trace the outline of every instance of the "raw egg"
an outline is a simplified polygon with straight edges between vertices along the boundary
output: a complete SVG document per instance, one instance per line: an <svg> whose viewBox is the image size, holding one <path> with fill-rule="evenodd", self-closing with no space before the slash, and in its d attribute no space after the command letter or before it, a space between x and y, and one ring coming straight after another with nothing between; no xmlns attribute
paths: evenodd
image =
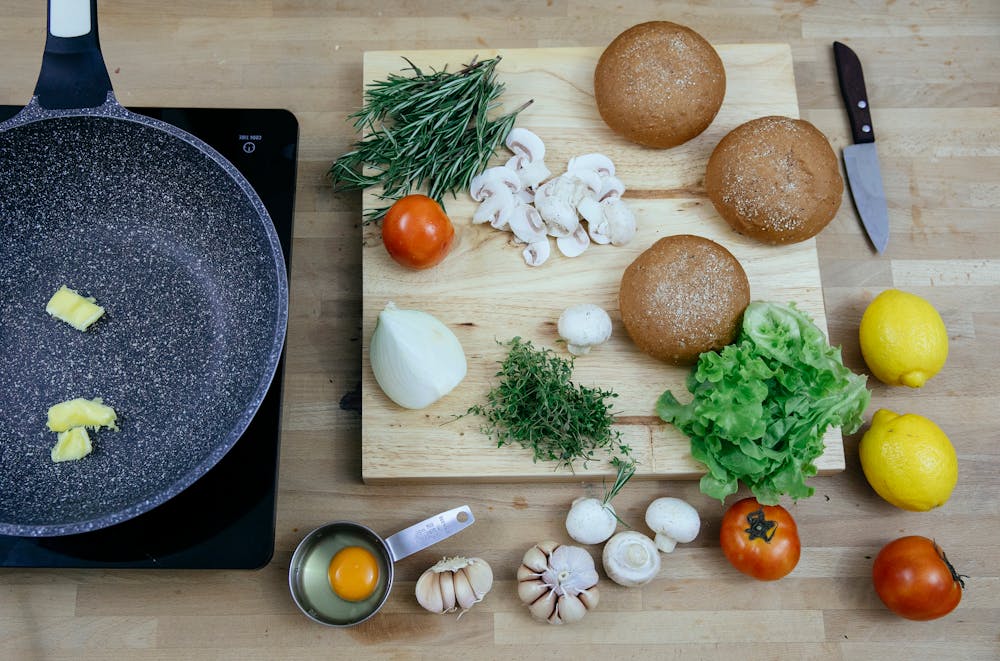
<svg viewBox="0 0 1000 661"><path fill-rule="evenodd" d="M379 577L379 570L377 558L368 550L359 546L347 546L337 552L330 562L328 570L329 583L334 593L342 599L354 602L361 601L369 597L375 592Z"/></svg>

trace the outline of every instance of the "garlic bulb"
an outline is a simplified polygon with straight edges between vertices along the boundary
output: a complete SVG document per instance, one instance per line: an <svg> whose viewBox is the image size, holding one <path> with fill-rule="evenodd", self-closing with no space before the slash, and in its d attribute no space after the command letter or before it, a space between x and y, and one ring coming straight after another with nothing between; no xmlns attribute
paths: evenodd
<svg viewBox="0 0 1000 661"><path fill-rule="evenodd" d="M420 409L427 407L454 389L465 378L467 367L464 350L454 333L434 316L418 310L399 309L391 300L379 315L370 343L370 362L377 382L388 397L403 408Z"/></svg>
<svg viewBox="0 0 1000 661"><path fill-rule="evenodd" d="M493 582L493 573L489 564L480 558L453 557L455 558L444 558L423 573L417 581L415 590L418 603L427 610L436 613L449 613L461 607L463 613L476 603L480 602L491 589Z"/></svg>
<svg viewBox="0 0 1000 661"><path fill-rule="evenodd" d="M553 541L544 541L538 543L526 552L517 573L519 599L527 605L532 616L553 624L571 623L580 620L588 610L595 608L599 600L599 592L597 588L598 576L593 560L589 553L580 547L562 545Z"/></svg>

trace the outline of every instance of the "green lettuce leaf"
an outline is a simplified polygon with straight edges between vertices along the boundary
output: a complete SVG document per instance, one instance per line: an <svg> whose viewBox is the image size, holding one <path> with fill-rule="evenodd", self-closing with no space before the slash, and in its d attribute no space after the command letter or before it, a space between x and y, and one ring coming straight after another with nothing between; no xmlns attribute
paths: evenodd
<svg viewBox="0 0 1000 661"><path fill-rule="evenodd" d="M668 390L659 397L655 411L664 420L675 425L690 438L692 456L708 468L699 485L703 493L722 500L736 491L741 480L762 504L776 504L783 494L795 499L811 496L814 491L804 480L817 472L813 462L824 452L823 437L829 427L840 427L848 434L861 427L870 398L865 376L853 373L843 365L840 348L830 347L824 334L807 315L793 305L756 301L747 306L737 341L718 352L703 352L685 383L693 399L684 405Z"/></svg>

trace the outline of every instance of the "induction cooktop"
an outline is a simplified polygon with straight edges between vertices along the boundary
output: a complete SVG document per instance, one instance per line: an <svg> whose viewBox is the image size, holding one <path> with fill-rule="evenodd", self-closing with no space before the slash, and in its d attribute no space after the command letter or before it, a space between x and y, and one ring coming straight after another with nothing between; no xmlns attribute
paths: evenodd
<svg viewBox="0 0 1000 661"><path fill-rule="evenodd" d="M254 569L268 564L274 551L281 401L284 363L283 356L269 391L246 432L220 462L186 490L151 511L117 525L86 533L59 537L0 537L0 567L101 568L191 568ZM133 108L130 110L171 123L201 138L225 156L244 174L264 203L275 226L286 260L290 266L299 125L293 114L281 109ZM14 115L21 107L0 106L0 122Z"/></svg>

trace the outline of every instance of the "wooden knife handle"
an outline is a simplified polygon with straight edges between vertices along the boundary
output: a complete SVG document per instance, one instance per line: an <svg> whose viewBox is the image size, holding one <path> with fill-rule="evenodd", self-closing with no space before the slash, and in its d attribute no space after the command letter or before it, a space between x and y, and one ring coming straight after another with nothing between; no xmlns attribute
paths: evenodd
<svg viewBox="0 0 1000 661"><path fill-rule="evenodd" d="M875 142L869 104L860 61L855 52L841 42L834 42L833 47L836 66L841 92L850 121L854 144Z"/></svg>

